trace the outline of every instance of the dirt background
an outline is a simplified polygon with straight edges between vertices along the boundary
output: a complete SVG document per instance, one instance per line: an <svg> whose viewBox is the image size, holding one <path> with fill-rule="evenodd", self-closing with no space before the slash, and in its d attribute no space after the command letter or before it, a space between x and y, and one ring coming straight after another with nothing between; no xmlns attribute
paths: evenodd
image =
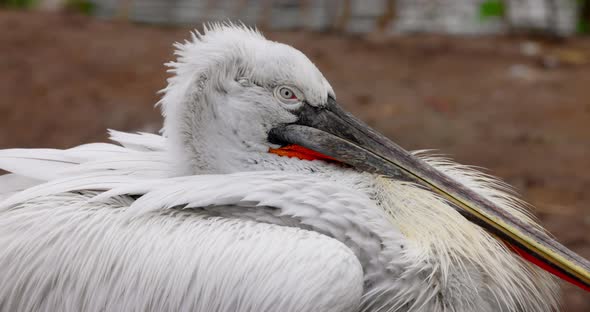
<svg viewBox="0 0 590 312"><path fill-rule="evenodd" d="M360 37L300 32L267 33L269 37L292 45L306 53L330 80L341 102L351 111L408 149L436 149L463 163L481 166L515 186L534 207L542 222L560 241L586 258L590 258L590 96L590 38L575 38L559 43L520 37L453 38L434 36L383 38L376 36ZM166 75L163 63L172 58L171 42L187 39L189 28L166 28L96 20L82 16L0 10L0 148L19 147L68 147L85 142L106 140L105 129L158 131L161 121L159 111L152 106L158 99L156 91L164 87ZM590 311L590 295L570 285L563 285L563 311L578 312Z"/></svg>

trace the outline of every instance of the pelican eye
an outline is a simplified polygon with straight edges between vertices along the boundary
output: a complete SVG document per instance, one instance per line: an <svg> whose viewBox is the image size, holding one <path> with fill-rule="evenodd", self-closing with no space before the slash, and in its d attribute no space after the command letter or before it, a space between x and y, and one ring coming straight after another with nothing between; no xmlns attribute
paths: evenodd
<svg viewBox="0 0 590 312"><path fill-rule="evenodd" d="M283 103L288 105L292 104L296 104L301 102L300 97L297 95L301 93L293 88L285 86L280 86L274 89L275 97Z"/></svg>

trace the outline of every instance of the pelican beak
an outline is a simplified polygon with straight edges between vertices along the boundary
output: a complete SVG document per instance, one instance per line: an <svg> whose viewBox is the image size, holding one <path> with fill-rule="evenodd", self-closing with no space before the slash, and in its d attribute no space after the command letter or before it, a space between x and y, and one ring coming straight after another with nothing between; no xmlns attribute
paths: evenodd
<svg viewBox="0 0 590 312"><path fill-rule="evenodd" d="M274 128L269 134L269 140L275 144L300 146L322 155L327 159L334 159L354 167L359 170L380 174L397 179L413 181L437 193L469 220L477 224L504 241L516 252L531 262L563 279L573 283L586 290L590 290L590 262L576 254L543 232L523 222L486 198L457 181L452 179L391 141L342 109L332 97L321 108L305 104L299 115L299 120L295 123Z"/></svg>

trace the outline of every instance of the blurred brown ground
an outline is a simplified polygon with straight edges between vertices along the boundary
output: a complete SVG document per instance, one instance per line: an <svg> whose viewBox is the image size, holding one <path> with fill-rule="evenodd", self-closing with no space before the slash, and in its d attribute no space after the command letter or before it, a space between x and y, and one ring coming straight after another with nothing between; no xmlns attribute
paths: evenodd
<svg viewBox="0 0 590 312"><path fill-rule="evenodd" d="M489 37L485 38L453 38L434 36L420 36L380 39L297 32L266 34L271 38L293 45L308 55L330 80L340 100L351 111L408 149L436 149L463 163L481 166L512 184L535 206L542 223L566 245L585 257L590 258L590 94L590 38L575 38L562 43L540 43L541 52L530 57L522 53L524 38ZM171 43L188 37L188 29L166 28L95 20L82 16L0 11L0 148L17 147L68 147L82 143L106 139L105 129L158 131L161 121L158 110L152 106L158 99L157 91L165 86L166 73L163 63L172 59ZM564 312L590 312L590 294L564 284Z"/></svg>

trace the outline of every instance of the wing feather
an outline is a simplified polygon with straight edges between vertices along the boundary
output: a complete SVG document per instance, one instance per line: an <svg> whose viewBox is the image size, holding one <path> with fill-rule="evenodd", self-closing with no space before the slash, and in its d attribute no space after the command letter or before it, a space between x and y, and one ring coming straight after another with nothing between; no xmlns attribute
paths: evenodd
<svg viewBox="0 0 590 312"><path fill-rule="evenodd" d="M0 271L4 282L0 284L0 309L19 310L51 310L72 311L104 308L113 310L272 311L354 311L360 302L363 286L363 272L357 257L342 243L317 233L267 223L300 225L293 217L303 209L306 217L318 214L313 207L297 200L292 191L300 190L314 198L316 204L334 205L334 199L312 194L326 188L326 194L345 196L350 190L335 191L330 184L291 174L276 175L268 172L180 177L171 177L164 152L163 137L146 134L131 134L112 131L111 138L124 146L102 143L84 145L65 150L49 149L17 149L0 151L0 167L15 173L0 176ZM262 204L282 203L270 212ZM201 208L187 213L172 207ZM340 230L341 239L354 235ZM127 195L142 195L137 201ZM309 226L322 224L308 220ZM343 209L357 209L353 204ZM282 298L278 303L272 298Z"/></svg>
<svg viewBox="0 0 590 312"><path fill-rule="evenodd" d="M297 228L259 222L239 217L212 217L204 211L183 211L175 210L147 215L130 222L120 216L128 203L117 201L88 203L89 195L68 193L34 199L11 211L0 211L0 277L0 308L7 311L194 311L198 312L263 311L300 311L353 312L358 307L363 289L363 270L358 260L344 244L321 234Z"/></svg>
<svg viewBox="0 0 590 312"><path fill-rule="evenodd" d="M161 151L165 150L165 140L162 136L148 133L142 133L142 132L135 134L117 131L115 130L109 130L110 139L118 143L127 148L140 151Z"/></svg>
<svg viewBox="0 0 590 312"><path fill-rule="evenodd" d="M43 180L50 180L59 177L60 172L76 165L80 161L65 157L62 150L50 149L6 149L0 151L0 169L31 178Z"/></svg>

